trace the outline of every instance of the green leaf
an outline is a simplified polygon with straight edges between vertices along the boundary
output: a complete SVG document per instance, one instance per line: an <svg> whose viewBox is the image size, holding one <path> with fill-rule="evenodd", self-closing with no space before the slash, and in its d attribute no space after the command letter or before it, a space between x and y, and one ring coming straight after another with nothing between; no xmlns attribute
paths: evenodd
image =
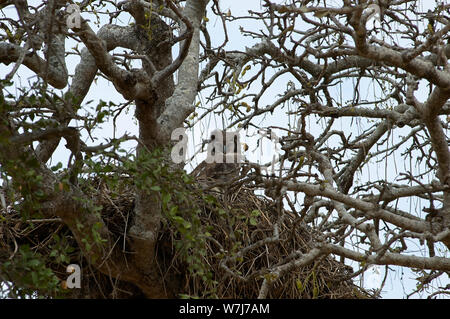
<svg viewBox="0 0 450 319"><path fill-rule="evenodd" d="M38 261L40 260L34 259L30 261L29 264L30 267L35 267L39 266L40 262Z"/></svg>
<svg viewBox="0 0 450 319"><path fill-rule="evenodd" d="M256 217L261 215L261 212L258 210L252 210L251 215L251 216Z"/></svg>
<svg viewBox="0 0 450 319"><path fill-rule="evenodd" d="M316 299L318 297L319 293L319 289L318 287L314 287L313 290L313 299Z"/></svg>
<svg viewBox="0 0 450 319"><path fill-rule="evenodd" d="M178 211L178 207L176 206L172 206L170 209L169 214L170 216L174 216ZM182 218L180 217L176 216L179 218Z"/></svg>
<svg viewBox="0 0 450 319"><path fill-rule="evenodd" d="M304 287L300 279L297 279L296 282L297 289L301 292L303 292L304 288Z"/></svg>
<svg viewBox="0 0 450 319"><path fill-rule="evenodd" d="M39 280L38 281L38 276L36 272L31 272L32 283L33 282L35 284L37 284Z"/></svg>
<svg viewBox="0 0 450 319"><path fill-rule="evenodd" d="M188 221L185 220L183 224L183 225L186 229L190 229L192 226L192 224Z"/></svg>
<svg viewBox="0 0 450 319"><path fill-rule="evenodd" d="M299 161L299 166L302 167L304 162L305 157L304 156L300 156Z"/></svg>
<svg viewBox="0 0 450 319"><path fill-rule="evenodd" d="M61 261L64 263L69 263L70 261L69 257L65 255L61 255Z"/></svg>
<svg viewBox="0 0 450 319"><path fill-rule="evenodd" d="M162 196L162 201L163 205L167 205L171 200L171 195L168 193L164 193Z"/></svg>

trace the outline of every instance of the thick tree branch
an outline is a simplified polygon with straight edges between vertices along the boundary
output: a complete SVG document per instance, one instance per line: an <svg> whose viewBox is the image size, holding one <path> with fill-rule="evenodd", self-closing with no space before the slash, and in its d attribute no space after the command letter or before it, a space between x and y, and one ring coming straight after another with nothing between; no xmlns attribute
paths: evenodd
<svg viewBox="0 0 450 319"><path fill-rule="evenodd" d="M51 64L46 61L31 51L24 53L24 49L18 45L10 43L0 43L0 62L8 65L17 61L22 54L24 54L23 64L42 78L46 79L50 84L56 88L61 89L66 87L68 79L67 71L65 72L61 72L61 64Z"/></svg>
<svg viewBox="0 0 450 319"><path fill-rule="evenodd" d="M181 127L183 122L186 118L194 109L194 102L197 91L197 86L199 66L198 64L199 58L199 52L200 22L204 15L206 5L210 0L188 0L182 14L191 22L193 29L193 34L188 53L178 71L178 82L173 94L166 102L166 106L164 112L157 118L158 130L157 141L169 141L173 130L178 127ZM188 28L185 25L183 32Z"/></svg>
<svg viewBox="0 0 450 319"><path fill-rule="evenodd" d="M144 71L135 69L128 71L123 69L116 65L112 57L108 52L106 44L94 33L85 20L82 20L81 26L81 30L76 32L84 43L95 60L97 66L105 75L109 77L114 84L116 88L126 99L131 100L135 99L150 100L153 98L152 88L150 84L150 79Z"/></svg>

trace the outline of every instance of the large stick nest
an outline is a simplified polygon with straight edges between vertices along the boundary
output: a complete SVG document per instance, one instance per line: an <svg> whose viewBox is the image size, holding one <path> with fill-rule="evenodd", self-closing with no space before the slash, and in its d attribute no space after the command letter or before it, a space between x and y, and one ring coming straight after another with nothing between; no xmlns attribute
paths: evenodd
<svg viewBox="0 0 450 319"><path fill-rule="evenodd" d="M352 268L330 256L326 256L305 267L294 268L277 278L271 276L270 268L291 261L294 253L306 253L311 250L319 237L312 228L302 223L290 212L279 208L276 202L260 195L256 195L252 189L241 185L238 189L217 187L204 188L195 183L193 187L203 195L193 199L201 209L198 215L202 224L209 233L206 240L201 262L213 277L207 282L189 270L189 264L176 248L176 244L182 241L183 237L170 222L164 223L157 248L159 259L160 272L170 288L180 295L223 298L254 298L258 297L264 279L272 281L267 296L267 298L372 298L371 294L355 285L351 278ZM18 246L28 243L32 249L44 256L48 256L52 248L52 239L55 234L66 239L75 250L70 255L70 263L80 264L82 268L82 289L68 293L68 297L97 298L125 298L142 296L134 286L109 277L98 272L87 264L69 230L56 218L30 223L21 219L19 213L12 211L3 213L4 220L0 224L0 261L13 260L18 254ZM123 250L127 251L127 233L133 219L134 201L134 188L126 184L112 192L99 178L93 182L95 190L89 194L98 205L102 205L102 217ZM47 264L62 281L66 278L65 265L52 262L49 258ZM213 203L204 201L205 194L215 198ZM181 284L177 287L170 286L175 280ZM274 230L278 227L278 238L274 237ZM262 239L271 238L262 244Z"/></svg>

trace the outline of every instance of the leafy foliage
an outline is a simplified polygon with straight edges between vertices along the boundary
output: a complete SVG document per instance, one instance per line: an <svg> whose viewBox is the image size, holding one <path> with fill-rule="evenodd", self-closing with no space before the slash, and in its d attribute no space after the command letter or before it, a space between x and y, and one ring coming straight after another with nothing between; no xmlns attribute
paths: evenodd
<svg viewBox="0 0 450 319"><path fill-rule="evenodd" d="M1 267L4 280L9 281L11 285L7 291L9 298L29 298L33 296L40 298L47 297L56 297L62 295L63 291L60 284L60 280L51 269L46 266L47 262L46 257L32 251L28 245L22 245L19 249L17 255L10 261L5 262Z"/></svg>

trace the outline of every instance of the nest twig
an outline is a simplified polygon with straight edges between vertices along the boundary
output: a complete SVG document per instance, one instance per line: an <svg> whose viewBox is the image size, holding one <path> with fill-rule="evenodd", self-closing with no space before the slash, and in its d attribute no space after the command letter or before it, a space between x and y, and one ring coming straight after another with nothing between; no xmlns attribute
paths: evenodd
<svg viewBox="0 0 450 319"><path fill-rule="evenodd" d="M204 189L197 193L203 195L193 199L201 209L199 216L202 225L208 226L211 234L206 242L206 252L202 261L212 273L213 281L205 282L187 270L189 265L175 249L173 243L181 239L171 225L163 228L158 246L159 256L163 256L160 264L166 278L177 276L185 283L179 289L180 294L204 297L229 298L257 298L264 280L270 277L272 267L276 267L295 258L299 252L305 253L311 250L318 237L309 226L295 223L295 215L283 209L281 216L274 201L255 194L251 188L241 185L238 191L229 192L219 187ZM307 266L294 269L273 280L267 293L267 298L372 298L370 294L354 284L351 277L353 269L328 255ZM0 258L13 258L18 246L26 243L44 256L49 254L52 234L66 237L73 247L78 247L69 230L57 218L34 221L33 226L21 220L18 212L3 213L7 221L0 224ZM133 218L134 204L134 188L130 185L113 191L99 179L93 182L95 192L88 192L96 204L102 206L102 216L108 227L120 242L124 253L127 248L127 231ZM88 288L83 290L83 294L73 296L93 298L135 297L140 294L136 288L103 275L89 267L83 267L83 282ZM82 253L77 249L71 255L71 261L78 264L83 263ZM68 277L62 265L48 264L62 278ZM205 194L213 196L216 200L214 204L206 203L203 199Z"/></svg>

